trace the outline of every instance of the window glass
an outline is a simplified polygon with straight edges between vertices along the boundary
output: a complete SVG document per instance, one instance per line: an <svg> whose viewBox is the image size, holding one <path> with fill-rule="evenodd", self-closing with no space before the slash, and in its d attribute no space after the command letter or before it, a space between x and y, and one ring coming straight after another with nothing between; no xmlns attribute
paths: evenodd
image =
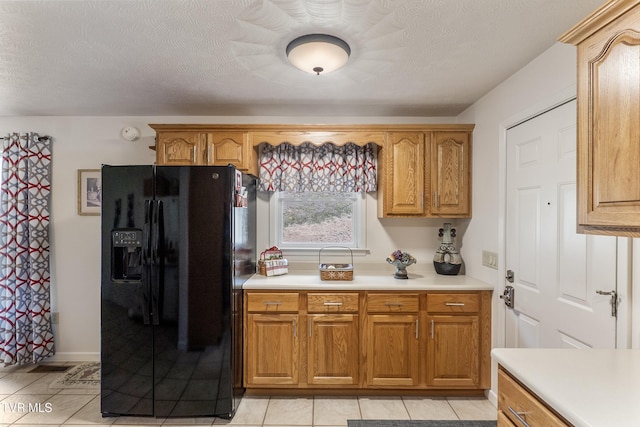
<svg viewBox="0 0 640 427"><path fill-rule="evenodd" d="M277 247L284 248L316 248L335 245L357 248L364 246L364 195L359 193L307 192L292 193L286 192L275 192L272 196L271 203L274 222L272 229L274 231L272 239Z"/></svg>

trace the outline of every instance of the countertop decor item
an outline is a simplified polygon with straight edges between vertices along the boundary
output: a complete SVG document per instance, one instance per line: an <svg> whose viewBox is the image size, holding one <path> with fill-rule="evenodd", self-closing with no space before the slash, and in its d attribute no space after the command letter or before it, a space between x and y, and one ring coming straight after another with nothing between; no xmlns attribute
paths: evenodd
<svg viewBox="0 0 640 427"><path fill-rule="evenodd" d="M351 249L347 247L335 246L331 246L320 249L318 257L319 259L319 271L321 280L326 281L336 280L341 281L349 281L353 280L354 271L353 262L353 253ZM322 262L322 251L328 248L341 248L349 251L351 259L351 263L326 263Z"/></svg>
<svg viewBox="0 0 640 427"><path fill-rule="evenodd" d="M443 275L457 275L459 272L462 264L462 260L459 253L453 244L453 239L456 235L456 230L452 228L450 223L444 223L443 228L439 228L439 235L442 239L441 245L439 247L436 251L433 261L436 272Z"/></svg>
<svg viewBox="0 0 640 427"><path fill-rule="evenodd" d="M408 276L406 268L410 265L415 264L417 261L413 256L406 252L402 252L401 250L396 250L385 260L396 267L396 271L393 278L400 279L408 279Z"/></svg>
<svg viewBox="0 0 640 427"><path fill-rule="evenodd" d="M288 261L284 258L281 250L278 247L274 246L261 252L258 262L259 274L266 276L270 276L283 275L288 273Z"/></svg>

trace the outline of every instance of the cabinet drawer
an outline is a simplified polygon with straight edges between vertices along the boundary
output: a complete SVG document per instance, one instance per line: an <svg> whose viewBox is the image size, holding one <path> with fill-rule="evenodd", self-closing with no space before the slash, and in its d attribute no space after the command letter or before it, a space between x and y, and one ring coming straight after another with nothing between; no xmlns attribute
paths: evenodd
<svg viewBox="0 0 640 427"><path fill-rule="evenodd" d="M367 294L367 312L396 313L417 312L419 307L419 299L418 294L401 294L390 293L386 294Z"/></svg>
<svg viewBox="0 0 640 427"><path fill-rule="evenodd" d="M256 293L252 292L247 294L247 310L250 312L297 312L299 305L299 293Z"/></svg>
<svg viewBox="0 0 640 427"><path fill-rule="evenodd" d="M569 424L566 424L540 401L509 376L507 373L500 369L498 375L498 407L499 411L505 414L507 418L517 425L522 425L522 421L518 420L518 416L531 427L567 427Z"/></svg>
<svg viewBox="0 0 640 427"><path fill-rule="evenodd" d="M497 418L497 427L517 427L516 425L512 423L510 419L504 413L500 411L498 411Z"/></svg>
<svg viewBox="0 0 640 427"><path fill-rule="evenodd" d="M445 294L433 294L429 293L427 296L427 311L431 313L445 313L449 314L454 313L476 313L479 311L480 303L480 295L478 294L457 293Z"/></svg>
<svg viewBox="0 0 640 427"><path fill-rule="evenodd" d="M313 313L338 312L358 312L359 293L309 293L307 297L308 312Z"/></svg>

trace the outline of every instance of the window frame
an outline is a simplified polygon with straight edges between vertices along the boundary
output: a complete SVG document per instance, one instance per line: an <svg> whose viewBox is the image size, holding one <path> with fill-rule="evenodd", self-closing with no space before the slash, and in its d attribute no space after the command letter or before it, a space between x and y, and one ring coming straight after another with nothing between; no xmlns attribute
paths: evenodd
<svg viewBox="0 0 640 427"><path fill-rule="evenodd" d="M363 252L367 250L366 245L366 195L364 192L356 193L351 193L353 204L353 233L354 241L348 244L342 243L332 243L328 242L324 243L319 242L290 244L282 242L282 204L289 199L286 196L287 192L276 192L270 193L269 199L270 217L270 239L271 245L291 253L302 254L310 253L317 254L320 249L334 247L348 247L354 253Z"/></svg>

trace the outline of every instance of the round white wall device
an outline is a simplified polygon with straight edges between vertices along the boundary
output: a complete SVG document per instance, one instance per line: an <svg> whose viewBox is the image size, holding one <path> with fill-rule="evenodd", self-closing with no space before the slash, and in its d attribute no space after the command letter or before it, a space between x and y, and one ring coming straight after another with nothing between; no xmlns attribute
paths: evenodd
<svg viewBox="0 0 640 427"><path fill-rule="evenodd" d="M140 137L140 133L139 129L136 128L131 126L127 126L122 129L121 134L122 138L128 141L133 141L139 138Z"/></svg>

